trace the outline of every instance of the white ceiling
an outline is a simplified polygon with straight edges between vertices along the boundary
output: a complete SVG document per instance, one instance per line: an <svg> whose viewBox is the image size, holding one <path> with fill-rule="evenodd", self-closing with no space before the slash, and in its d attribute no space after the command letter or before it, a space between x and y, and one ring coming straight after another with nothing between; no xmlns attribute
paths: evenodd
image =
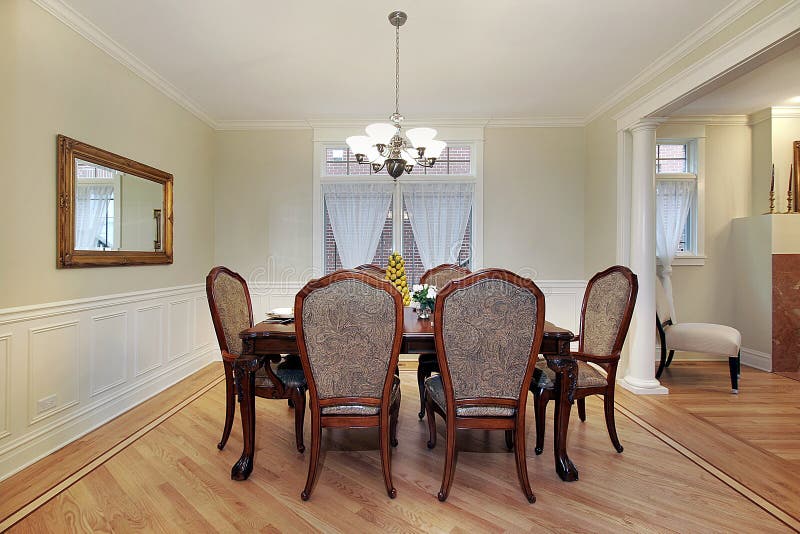
<svg viewBox="0 0 800 534"><path fill-rule="evenodd" d="M570 116L587 117L661 56L694 33L727 6L742 6L743 0L585 0L397 0L390 3L372 0L284 1L246 0L62 0L175 88L178 94L214 121L239 120L300 120L312 118L357 118L389 115L394 105L394 32L386 17L394 8L408 12L409 20L401 30L400 110L407 117L459 117L513 118Z"/></svg>
<svg viewBox="0 0 800 534"><path fill-rule="evenodd" d="M773 106L800 106L800 47L791 50L706 95L699 98L675 112L673 115L715 115L750 114Z"/></svg>

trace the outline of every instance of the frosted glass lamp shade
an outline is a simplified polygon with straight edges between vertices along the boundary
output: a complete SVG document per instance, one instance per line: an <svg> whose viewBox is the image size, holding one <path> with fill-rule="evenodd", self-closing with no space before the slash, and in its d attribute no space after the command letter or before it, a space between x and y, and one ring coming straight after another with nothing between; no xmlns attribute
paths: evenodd
<svg viewBox="0 0 800 534"><path fill-rule="evenodd" d="M439 158L446 146L446 144L444 141L436 140L431 140L426 148L425 147L424 157L429 158Z"/></svg>
<svg viewBox="0 0 800 534"><path fill-rule="evenodd" d="M408 164L412 165L417 164L416 159L417 156L411 151L407 149L403 149L402 154L403 158L406 160L407 164Z"/></svg>
<svg viewBox="0 0 800 534"><path fill-rule="evenodd" d="M371 139L373 144L381 144L388 145L391 138L393 137L397 130L395 126L389 123L372 123L365 128L366 132Z"/></svg>
<svg viewBox="0 0 800 534"><path fill-rule="evenodd" d="M415 148L423 147L427 148L429 144L437 134L436 130L432 128L421 127L410 129L405 133L409 140Z"/></svg>
<svg viewBox="0 0 800 534"><path fill-rule="evenodd" d="M350 148L353 154L366 154L371 145L369 137L365 136L351 136L346 139L346 142Z"/></svg>

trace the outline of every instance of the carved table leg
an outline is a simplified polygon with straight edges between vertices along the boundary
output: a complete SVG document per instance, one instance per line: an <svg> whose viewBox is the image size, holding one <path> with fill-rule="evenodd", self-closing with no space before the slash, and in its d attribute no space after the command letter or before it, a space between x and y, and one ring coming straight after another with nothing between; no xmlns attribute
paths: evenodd
<svg viewBox="0 0 800 534"><path fill-rule="evenodd" d="M557 394L555 408L554 427L554 453L556 470L562 481L578 481L578 471L567 455L567 437L571 406L574 398L574 394L577 378L577 364L575 360L567 357L553 356L548 359L548 365L556 374L555 394Z"/></svg>
<svg viewBox="0 0 800 534"><path fill-rule="evenodd" d="M253 466L255 431L255 373L258 367L258 359L236 360L234 370L240 390L239 398L243 432L243 453L231 470L231 479L236 480L246 480L252 471Z"/></svg>

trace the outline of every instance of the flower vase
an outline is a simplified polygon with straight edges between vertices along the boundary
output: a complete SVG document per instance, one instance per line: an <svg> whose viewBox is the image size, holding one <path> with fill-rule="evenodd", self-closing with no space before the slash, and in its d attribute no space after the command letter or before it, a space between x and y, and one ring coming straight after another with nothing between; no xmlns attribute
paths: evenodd
<svg viewBox="0 0 800 534"><path fill-rule="evenodd" d="M425 306L420 306L418 317L420 320L429 319L430 319L432 310L429 307Z"/></svg>

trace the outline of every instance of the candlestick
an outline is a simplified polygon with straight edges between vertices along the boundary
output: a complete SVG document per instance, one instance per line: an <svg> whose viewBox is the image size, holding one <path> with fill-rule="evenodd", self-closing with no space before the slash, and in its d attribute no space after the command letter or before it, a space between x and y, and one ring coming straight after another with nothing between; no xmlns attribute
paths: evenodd
<svg viewBox="0 0 800 534"><path fill-rule="evenodd" d="M775 195L774 186L775 182L774 163L772 166L771 181L769 197L769 209L768 214L775 214Z"/></svg>
<svg viewBox="0 0 800 534"><path fill-rule="evenodd" d="M789 178L789 184L787 194L787 205L786 214L793 213L793 205L794 207L793 198L793 186L792 182L793 182L791 175Z"/></svg>

